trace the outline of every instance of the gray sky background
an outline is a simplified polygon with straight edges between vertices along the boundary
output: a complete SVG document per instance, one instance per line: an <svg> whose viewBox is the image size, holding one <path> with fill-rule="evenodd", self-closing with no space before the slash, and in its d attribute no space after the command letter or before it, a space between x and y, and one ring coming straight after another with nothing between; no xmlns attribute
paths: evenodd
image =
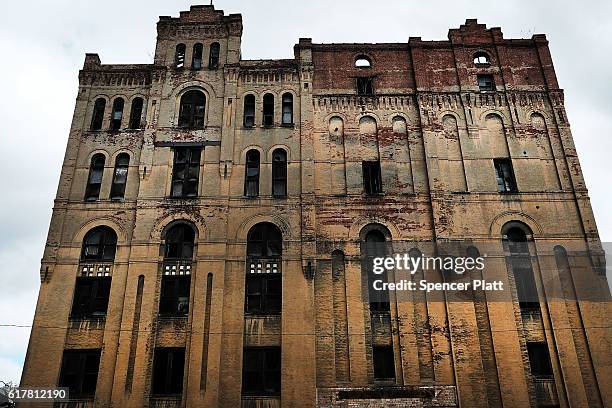
<svg viewBox="0 0 612 408"><path fill-rule="evenodd" d="M0 202L0 324L31 325L39 286L38 272L72 115L78 83L78 73L86 52L98 52L103 63L151 63L155 46L156 24L159 15L178 16L179 10L188 10L191 2L160 0L136 1L85 1L81 0L23 1L3 2L0 26L0 143L0 170L3 185ZM300 37L312 37L314 42L406 42L410 36L420 36L424 39L447 39L448 28L456 28L468 18L476 18L489 27L500 26L506 38L528 38L535 33L545 33L548 37L559 82L566 93L566 106L591 198L602 241L612 241L612 215L608 203L612 196L610 185L612 147L612 1L493 1L489 0L419 1L312 0L304 1L271 0L247 1L215 0L215 7L229 13L242 13L244 26L242 53L244 59L293 57L293 46ZM30 328L0 327L0 380L19 381Z"/></svg>

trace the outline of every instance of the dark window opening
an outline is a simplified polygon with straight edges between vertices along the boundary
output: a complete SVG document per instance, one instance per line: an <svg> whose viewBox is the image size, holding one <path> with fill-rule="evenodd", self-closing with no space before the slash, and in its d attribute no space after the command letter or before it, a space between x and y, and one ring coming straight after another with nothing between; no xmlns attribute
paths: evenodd
<svg viewBox="0 0 612 408"><path fill-rule="evenodd" d="M111 277L77 277L71 312L71 317L77 318L102 316L106 315L107 311L111 285Z"/></svg>
<svg viewBox="0 0 612 408"><path fill-rule="evenodd" d="M186 316L189 310L190 288L190 275L173 276L171 275L164 275L162 278L160 300L159 313L163 315L180 316Z"/></svg>
<svg viewBox="0 0 612 408"><path fill-rule="evenodd" d="M129 123L129 129L139 129L141 125L141 119L143 108L143 99L139 97L133 99L131 107Z"/></svg>
<svg viewBox="0 0 612 408"><path fill-rule="evenodd" d="M198 193L201 148L176 148L174 152L174 157L172 177L172 183L171 196L181 198L196 197Z"/></svg>
<svg viewBox="0 0 612 408"><path fill-rule="evenodd" d="M357 81L357 94L360 95L373 95L374 93L373 82L373 78L371 77L358 77L356 81Z"/></svg>
<svg viewBox="0 0 612 408"><path fill-rule="evenodd" d="M495 89L495 84L492 75L478 75L477 78L479 89L481 91L494 91Z"/></svg>
<svg viewBox="0 0 612 408"><path fill-rule="evenodd" d="M104 168L105 164L105 158L103 154L99 153L93 156L91 160L89 172L87 185L86 186L85 197L84 197L86 201L97 201L99 198L100 190L103 177Z"/></svg>
<svg viewBox="0 0 612 408"><path fill-rule="evenodd" d="M272 193L274 197L287 197L287 155L284 149L277 149L273 152L272 175Z"/></svg>
<svg viewBox="0 0 612 408"><path fill-rule="evenodd" d="M110 130L119 130L121 127L122 118L123 114L124 102L123 98L116 98L113 103L110 125Z"/></svg>
<svg viewBox="0 0 612 408"><path fill-rule="evenodd" d="M156 348L154 352L153 367L153 380L152 393L155 395L169 395L182 394L183 388L183 383L185 356L185 348Z"/></svg>
<svg viewBox="0 0 612 408"><path fill-rule="evenodd" d="M248 273L246 281L245 306L245 314L277 314L281 312L282 286L281 274L254 274Z"/></svg>
<svg viewBox="0 0 612 408"><path fill-rule="evenodd" d="M247 239L247 256L255 258L280 258L282 254L282 235L279 229L274 224L268 223L260 223L255 226L249 231Z"/></svg>
<svg viewBox="0 0 612 408"><path fill-rule="evenodd" d="M106 100L102 98L98 98L95 102L93 112L91 126L91 130L101 130L103 123Z"/></svg>
<svg viewBox="0 0 612 408"><path fill-rule="evenodd" d="M243 121L244 127L253 127L255 124L255 96L250 94L244 97L244 116Z"/></svg>
<svg viewBox="0 0 612 408"><path fill-rule="evenodd" d="M496 175L496 179L499 192L504 192L513 193L518 191L514 175L511 159L494 159L494 164Z"/></svg>
<svg viewBox="0 0 612 408"><path fill-rule="evenodd" d="M175 68L183 68L185 64L185 56L186 48L185 44L179 43L181 44L177 44L176 48L175 57Z"/></svg>
<svg viewBox="0 0 612 408"><path fill-rule="evenodd" d="M271 93L266 93L263 98L263 126L273 126L274 122L274 97Z"/></svg>
<svg viewBox="0 0 612 408"><path fill-rule="evenodd" d="M220 48L220 44L217 42L213 42L210 47L209 62L209 69L217 69L219 65Z"/></svg>
<svg viewBox="0 0 612 408"><path fill-rule="evenodd" d="M374 376L375 380L395 380L395 368L394 355L392 346L373 346L373 354Z"/></svg>
<svg viewBox="0 0 612 408"><path fill-rule="evenodd" d="M101 349L92 349L86 350L72 349L70 350L64 350L58 387L68 387L70 397L93 397L95 393L101 354Z"/></svg>
<svg viewBox="0 0 612 408"><path fill-rule="evenodd" d="M373 261L375 257L383 256L387 253L386 248L386 238L382 231L377 229L373 229L366 234L364 244L362 248L362 252L365 256L365 271L371 271L373 267ZM388 313L390 309L389 294L387 290L381 291L373 289L373 278L372 274L368 273L368 282L369 304L371 313ZM384 282L388 282L387 273L385 272L375 278Z"/></svg>
<svg viewBox="0 0 612 408"><path fill-rule="evenodd" d="M116 158L110 195L111 199L121 199L124 197L127 180L129 165L129 155L126 153L120 153Z"/></svg>
<svg viewBox="0 0 612 408"><path fill-rule="evenodd" d="M117 234L110 228L105 226L101 226L93 229L86 234L83 240L83 244L81 254L81 261L88 261L92 262L96 261L101 262L110 262L114 260L115 256L117 241Z"/></svg>
<svg viewBox="0 0 612 408"><path fill-rule="evenodd" d="M280 347L261 347L257 348L245 348L243 356L242 394L249 396L276 396L280 395L281 387L281 351Z"/></svg>
<svg viewBox="0 0 612 408"><path fill-rule="evenodd" d="M184 93L180 101L179 117L178 126L182 128L195 129L202 129L204 126L205 106L206 98L203 92L198 90L191 90Z"/></svg>
<svg viewBox="0 0 612 408"><path fill-rule="evenodd" d="M507 259L510 264L513 273L519 305L522 312L528 312L540 309L538 292L533 271L531 258L529 251L527 235L520 227L512 227L505 233L505 237L510 255Z"/></svg>
<svg viewBox="0 0 612 408"><path fill-rule="evenodd" d="M285 93L282 97L282 125L293 125L293 95L290 93Z"/></svg>
<svg viewBox="0 0 612 408"><path fill-rule="evenodd" d="M260 156L259 151L255 150L249 150L246 155L245 178L244 195L247 197L257 197L259 194L259 178Z"/></svg>
<svg viewBox="0 0 612 408"><path fill-rule="evenodd" d="M540 377L549 378L553 376L552 367L548 347L546 343L532 342L528 342L527 347L529 358L531 374L536 377Z"/></svg>
<svg viewBox="0 0 612 408"><path fill-rule="evenodd" d="M379 161L366 161L362 163L364 190L367 195L377 195L382 194L382 183L380 163Z"/></svg>
<svg viewBox="0 0 612 408"><path fill-rule="evenodd" d="M166 233L165 239L164 260L192 260L195 237L195 231L188 225L181 223L173 226Z"/></svg>
<svg viewBox="0 0 612 408"><path fill-rule="evenodd" d="M193 47L192 64L191 68L194 70L198 70L202 69L202 65L203 45L200 43L196 43Z"/></svg>
<svg viewBox="0 0 612 408"><path fill-rule="evenodd" d="M475 65L490 65L490 60L488 54L487 54L483 52L479 52L474 55L474 57L473 61Z"/></svg>

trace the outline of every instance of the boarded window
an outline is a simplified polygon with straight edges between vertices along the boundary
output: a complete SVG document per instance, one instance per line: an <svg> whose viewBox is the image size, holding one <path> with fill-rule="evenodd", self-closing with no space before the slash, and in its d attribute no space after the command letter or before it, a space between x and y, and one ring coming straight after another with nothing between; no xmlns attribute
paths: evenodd
<svg viewBox="0 0 612 408"><path fill-rule="evenodd" d="M500 192L509 193L513 193L518 191L514 175L511 159L504 158L502 159L494 159L494 165L498 190Z"/></svg>
<svg viewBox="0 0 612 408"><path fill-rule="evenodd" d="M363 176L364 188L364 192L368 195L377 195L382 194L382 183L380 163L379 161L363 161L362 164Z"/></svg>
<svg viewBox="0 0 612 408"><path fill-rule="evenodd" d="M154 352L153 365L153 376L152 393L155 395L171 395L182 394L183 388L183 383L185 356L185 348L156 348Z"/></svg>
<svg viewBox="0 0 612 408"><path fill-rule="evenodd" d="M245 178L244 195L247 197L257 197L259 194L259 179L260 157L259 151L255 150L249 150L246 155Z"/></svg>
<svg viewBox="0 0 612 408"><path fill-rule="evenodd" d="M193 129L202 129L204 126L205 106L206 98L203 92L198 90L191 90L184 93L181 98L180 103L178 127Z"/></svg>
<svg viewBox="0 0 612 408"><path fill-rule="evenodd" d="M116 158L111 189L111 199L121 199L124 197L127 180L129 165L129 155L126 153L120 153Z"/></svg>
<svg viewBox="0 0 612 408"><path fill-rule="evenodd" d="M91 130L101 130L103 123L106 100L103 98L98 98L95 102L92 117L91 126Z"/></svg>
<svg viewBox="0 0 612 408"><path fill-rule="evenodd" d="M373 78L371 77L359 77L356 79L357 85L357 94L360 95L370 95L374 94L373 85Z"/></svg>
<svg viewBox="0 0 612 408"><path fill-rule="evenodd" d="M163 315L180 316L186 316L189 310L190 288L190 275L164 275L162 278L160 298L159 313Z"/></svg>
<svg viewBox="0 0 612 408"><path fill-rule="evenodd" d="M101 349L73 349L69 350L65 350L63 354L59 380L58 387L69 387L69 393L71 397L93 397L95 393L101 354Z"/></svg>
<svg viewBox="0 0 612 408"><path fill-rule="evenodd" d="M196 197L198 193L201 148L175 148L174 155L171 196L178 198Z"/></svg>
<svg viewBox="0 0 612 408"><path fill-rule="evenodd" d="M282 125L293 125L293 95L290 93L285 93L282 97Z"/></svg>
<svg viewBox="0 0 612 408"><path fill-rule="evenodd" d="M116 98L113 103L113 105L110 123L110 130L119 130L121 127L122 118L123 114L124 102L123 98Z"/></svg>
<svg viewBox="0 0 612 408"><path fill-rule="evenodd" d="M256 348L245 348L243 358L242 389L242 394L249 396L276 396L280 395L281 387L281 347L258 347Z"/></svg>
<svg viewBox="0 0 612 408"><path fill-rule="evenodd" d="M183 68L185 65L185 56L186 48L185 44L179 43L181 44L177 44L175 52L175 68Z"/></svg>
<svg viewBox="0 0 612 408"><path fill-rule="evenodd" d="M272 193L274 197L285 197L287 194L287 155L284 149L277 149L273 151L272 174Z"/></svg>
<svg viewBox="0 0 612 408"><path fill-rule="evenodd" d="M201 43L197 43L193 45L192 62L192 66L191 66L193 70L198 70L202 69L202 64L203 46Z"/></svg>
<svg viewBox="0 0 612 408"><path fill-rule="evenodd" d="M266 93L263 98L263 126L273 126L274 122L274 97L271 93Z"/></svg>
<svg viewBox="0 0 612 408"><path fill-rule="evenodd" d="M71 317L77 318L103 316L106 315L110 293L111 283L111 276L105 276L103 277L77 277L71 312Z"/></svg>
<svg viewBox="0 0 612 408"><path fill-rule="evenodd" d="M477 76L478 86L480 91L494 91L495 89L495 84L492 75L484 74L483 75L479 75Z"/></svg>
<svg viewBox="0 0 612 408"><path fill-rule="evenodd" d="M392 346L373 346L373 354L374 376L375 380L395 380L395 367L393 350Z"/></svg>
<svg viewBox="0 0 612 408"><path fill-rule="evenodd" d="M217 69L219 65L220 48L220 44L217 42L213 42L210 47L209 62L209 69Z"/></svg>
<svg viewBox="0 0 612 408"><path fill-rule="evenodd" d="M255 126L255 96L251 94L244 96L244 121L243 119L244 126L249 128Z"/></svg>
<svg viewBox="0 0 612 408"><path fill-rule="evenodd" d="M86 201L96 201L99 199L100 189L103 177L104 168L105 164L105 158L103 154L99 153L93 156L91 160L87 183L84 197Z"/></svg>
<svg viewBox="0 0 612 408"><path fill-rule="evenodd" d="M143 109L143 99L139 97L135 97L132 102L130 114L129 127L131 129L139 129L141 126L141 120Z"/></svg>

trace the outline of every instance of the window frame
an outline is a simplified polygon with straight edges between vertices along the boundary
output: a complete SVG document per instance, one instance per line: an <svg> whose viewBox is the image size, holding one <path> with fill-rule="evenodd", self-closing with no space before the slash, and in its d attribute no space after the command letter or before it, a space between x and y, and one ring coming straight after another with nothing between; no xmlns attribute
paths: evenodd
<svg viewBox="0 0 612 408"><path fill-rule="evenodd" d="M293 111L294 113L294 105L293 101L294 101L293 95L291 92L287 92L282 95L281 100L281 107L282 105L281 114L281 124L284 126L293 126L294 124Z"/></svg>
<svg viewBox="0 0 612 408"><path fill-rule="evenodd" d="M84 197L84 202L92 202L99 201L101 187L103 180L106 161L105 155L101 153L95 153L90 160L90 165Z"/></svg>
<svg viewBox="0 0 612 408"><path fill-rule="evenodd" d="M156 396L165 395L182 395L184 386L185 375L185 361L186 355L184 347L155 347L153 354L153 368L151 384L151 394ZM164 375L163 381L160 381L159 375ZM164 384L160 387L160 382Z"/></svg>
<svg viewBox="0 0 612 408"><path fill-rule="evenodd" d="M287 188L287 175L288 167L287 152L281 148L273 150L272 157L272 196L276 198L282 198L287 197L288 193ZM282 157L277 161L277 154L279 158L282 154Z"/></svg>
<svg viewBox="0 0 612 408"><path fill-rule="evenodd" d="M493 162L498 192L502 194L513 194L519 192L514 173L513 164L511 158L494 158Z"/></svg>
<svg viewBox="0 0 612 408"><path fill-rule="evenodd" d="M243 396L264 397L276 397L281 395L282 376L282 352L280 346L271 346L269 347L245 347L243 351L242 380L241 392ZM247 385L250 377L257 385L253 387ZM269 387L269 382L274 385ZM271 360L274 364L269 364ZM252 365L256 368L251 369ZM250 362L254 360L254 364Z"/></svg>
<svg viewBox="0 0 612 408"><path fill-rule="evenodd" d="M383 194L382 181L382 173L380 161L362 161L362 174L363 180L364 194L368 196L378 196Z"/></svg>
<svg viewBox="0 0 612 408"><path fill-rule="evenodd" d="M142 124L142 115L144 107L144 99L140 97L135 97L132 101L130 111L130 115L128 127L130 129L140 129Z"/></svg>
<svg viewBox="0 0 612 408"><path fill-rule="evenodd" d="M116 256L117 238L117 234L112 228L105 226L99 226L93 228L86 233L83 239L82 243L80 259L80 263L97 262L113 262ZM88 255L88 247L97 247L96 251L97 255L93 256ZM93 238L96 234L101 234L99 241L90 243L88 241Z"/></svg>
<svg viewBox="0 0 612 408"><path fill-rule="evenodd" d="M174 147L174 154L172 170L170 197L180 199L197 198L199 193L199 187L201 167L201 157L202 149L199 147ZM185 159L180 159L181 154L185 154ZM181 172L182 167L183 177L179 176ZM180 184L180 192L177 190Z"/></svg>
<svg viewBox="0 0 612 408"><path fill-rule="evenodd" d="M548 346L546 342L526 342L527 350L529 361L530 372L533 377L541 379L553 378L554 374Z"/></svg>
<svg viewBox="0 0 612 408"><path fill-rule="evenodd" d="M496 91L496 88L494 76L491 74L478 74L477 77L477 84L480 92L492 92Z"/></svg>
<svg viewBox="0 0 612 408"><path fill-rule="evenodd" d="M177 69L182 69L185 67L186 51L186 45L183 43L178 43L175 48L174 68Z"/></svg>
<svg viewBox="0 0 612 408"><path fill-rule="evenodd" d="M101 97L100 97L95 100L93 109L92 114L92 118L90 126L90 130L94 131L98 131L102 129L103 125L106 105L106 99Z"/></svg>
<svg viewBox="0 0 612 408"><path fill-rule="evenodd" d="M124 152L117 155L115 159L115 165L113 171L113 177L111 186L110 199L113 200L120 200L124 199L128 179L129 171L130 158L129 154ZM124 162L119 162L123 159L127 160ZM124 170L124 175L119 173ZM120 177L123 180L119 181Z"/></svg>
<svg viewBox="0 0 612 408"><path fill-rule="evenodd" d="M193 257L195 245L195 238L196 234L193 227L183 222L179 222L171 225L164 234L164 261L187 260L191 261ZM174 234L176 230L176 241L174 241Z"/></svg>
<svg viewBox="0 0 612 408"><path fill-rule="evenodd" d="M244 191L244 196L248 198L254 198L259 197L259 187L261 168L261 156L259 150L255 149L250 149L245 156L245 168ZM250 174L249 170L253 170L252 174Z"/></svg>
<svg viewBox="0 0 612 408"><path fill-rule="evenodd" d="M217 69L219 68L220 56L220 43L218 42L212 42L209 49L209 60L208 69L213 70Z"/></svg>
<svg viewBox="0 0 612 408"><path fill-rule="evenodd" d="M99 371L101 356L101 349L65 349L63 352L58 383L58 387L65 387L69 388L70 397L77 397L91 399L95 396ZM77 367L76 372L67 372L70 358L74 358ZM84 389L85 383L88 376L91 382L89 386ZM66 376L74 376L74 381L68 381ZM71 382L76 382L76 389L71 386ZM91 368L94 364L96 366L95 371ZM93 389L90 385L93 384Z"/></svg>
<svg viewBox="0 0 612 408"><path fill-rule="evenodd" d="M244 96L243 103L243 128L251 128L255 127L255 122L256 98L254 94L248 94Z"/></svg>
<svg viewBox="0 0 612 408"><path fill-rule="evenodd" d="M192 54L191 69L194 70L201 70L203 67L203 52L204 48L202 43L199 42L194 44L192 50Z"/></svg>
<svg viewBox="0 0 612 408"><path fill-rule="evenodd" d="M275 96L271 93L267 93L263 95L262 102L262 126L267 127L274 127L275 103Z"/></svg>
<svg viewBox="0 0 612 408"><path fill-rule="evenodd" d="M206 95L201 89L189 89L181 95L179 104L178 121L177 126L180 128L192 130L199 130L205 128L206 108Z"/></svg>
<svg viewBox="0 0 612 408"><path fill-rule="evenodd" d="M160 291L159 314L161 316L176 317L188 316L190 307L190 297L191 275L187 274L188 275L163 275L162 278Z"/></svg>
<svg viewBox="0 0 612 408"><path fill-rule="evenodd" d="M109 130L114 131L119 131L121 128L123 117L123 112L125 104L125 100L121 97L114 98L112 109L111 110L111 114L109 126Z"/></svg>
<svg viewBox="0 0 612 408"><path fill-rule="evenodd" d="M372 345L372 356L374 377L375 381L395 381L396 377L395 362L395 355L392 345ZM391 373L392 370L393 376L389 376L385 374Z"/></svg>
<svg viewBox="0 0 612 408"><path fill-rule="evenodd" d="M112 282L112 276L78 276L76 280L71 310L70 317L74 319L82 319L102 317L107 315L109 301Z"/></svg>
<svg viewBox="0 0 612 408"><path fill-rule="evenodd" d="M360 76L356 78L356 91L357 95L362 96L371 96L375 94L374 89L374 76Z"/></svg>

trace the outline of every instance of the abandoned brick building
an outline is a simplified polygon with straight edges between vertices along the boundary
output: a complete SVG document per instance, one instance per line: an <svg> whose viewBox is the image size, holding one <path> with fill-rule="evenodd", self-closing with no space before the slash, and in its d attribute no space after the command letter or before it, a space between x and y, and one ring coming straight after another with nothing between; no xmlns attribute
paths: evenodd
<svg viewBox="0 0 612 408"><path fill-rule="evenodd" d="M304 37L294 48L294 59L250 60L241 59L242 17L205 6L195 6L176 17L160 17L154 63L137 65L102 64L97 54L87 54L79 78L78 93L41 270L41 286L21 386L69 386L71 399L60 407L556 407L612 407L609 303L549 299L547 284L575 292L570 279L580 265L566 251L598 252L600 243L545 35L525 39L504 39L501 31L470 20L438 42L411 37L407 43L363 44L316 44ZM363 242L449 242L455 240L493 243L505 255L519 248L527 254L525 267L534 278L537 301L520 302L514 274L503 256L490 260L484 274L497 277L513 289L502 293L506 301L490 301L484 291L474 291L470 301L450 301L425 292L374 304L365 300L362 270Z"/></svg>

